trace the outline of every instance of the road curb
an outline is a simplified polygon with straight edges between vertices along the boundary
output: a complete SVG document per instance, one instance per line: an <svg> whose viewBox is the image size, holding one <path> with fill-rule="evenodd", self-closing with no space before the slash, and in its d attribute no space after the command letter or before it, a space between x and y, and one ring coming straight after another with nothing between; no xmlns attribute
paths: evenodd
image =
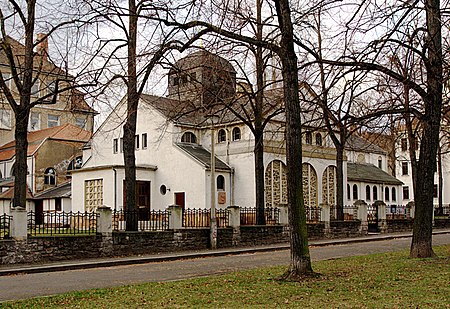
<svg viewBox="0 0 450 309"><path fill-rule="evenodd" d="M110 260L102 261L82 261L70 263L66 263L55 265L39 265L25 266L14 268L0 269L0 276L40 273L72 270L109 267L160 262L211 257L231 255L249 254L253 253L286 250L290 248L289 243L260 247L224 249L224 250L183 253L184 252L158 256L156 255L140 257L114 258ZM400 238L411 238L412 234L390 234L386 235L381 235L357 238L345 239L340 239L313 241L310 242L310 247L321 247L335 245L340 245L356 243L390 240ZM435 231L432 235L449 234L450 229L443 231Z"/></svg>

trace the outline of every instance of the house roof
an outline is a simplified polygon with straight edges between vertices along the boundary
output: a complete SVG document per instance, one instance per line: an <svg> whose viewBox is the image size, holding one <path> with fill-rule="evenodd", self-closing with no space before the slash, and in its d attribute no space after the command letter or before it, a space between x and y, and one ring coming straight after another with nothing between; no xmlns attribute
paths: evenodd
<svg viewBox="0 0 450 309"><path fill-rule="evenodd" d="M34 199L49 199L61 197L70 197L71 195L71 182L69 181L54 187L41 192L40 193L35 195Z"/></svg>
<svg viewBox="0 0 450 309"><path fill-rule="evenodd" d="M370 142L367 140L361 137L354 135L352 135L347 139L345 147L347 150L360 151L369 153L373 153L386 154L387 152L383 149L374 143Z"/></svg>
<svg viewBox="0 0 450 309"><path fill-rule="evenodd" d="M176 145L186 153L199 162L206 168L211 168L211 153L200 145L185 143L176 143ZM216 157L215 160L215 168L218 170L222 170L231 171L231 168L223 161Z"/></svg>
<svg viewBox="0 0 450 309"><path fill-rule="evenodd" d="M29 142L27 153L28 156L32 155L40 146L43 141L47 139L80 142L84 143L88 142L91 136L91 132L85 130L77 126L70 124L64 124L64 125L31 132L27 133L28 144ZM0 147L0 161L8 160L14 157L15 153L15 148L16 142L14 140L10 142L1 146Z"/></svg>
<svg viewBox="0 0 450 309"><path fill-rule="evenodd" d="M14 187L10 187L9 189L4 192L0 193L0 200L6 200L13 199L14 195ZM32 193L28 187L27 185L26 196L27 197L25 198L30 199L33 197Z"/></svg>
<svg viewBox="0 0 450 309"><path fill-rule="evenodd" d="M371 164L363 163L352 163L348 162L347 165L347 179L353 181L359 181L371 183L375 183L380 184L378 183L393 185L401 185L404 183L392 176L387 173L381 169Z"/></svg>

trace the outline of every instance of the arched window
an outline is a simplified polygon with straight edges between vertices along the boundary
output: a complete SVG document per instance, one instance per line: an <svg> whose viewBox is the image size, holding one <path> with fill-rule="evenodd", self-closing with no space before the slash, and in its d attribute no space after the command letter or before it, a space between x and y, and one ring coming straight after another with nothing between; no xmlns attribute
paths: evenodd
<svg viewBox="0 0 450 309"><path fill-rule="evenodd" d="M226 140L226 133L224 129L220 129L218 133L218 141L219 143L227 141Z"/></svg>
<svg viewBox="0 0 450 309"><path fill-rule="evenodd" d="M182 135L181 142L186 143L193 143L193 144L197 143L197 139L195 134L191 132L187 131L189 132L186 132Z"/></svg>
<svg viewBox="0 0 450 309"><path fill-rule="evenodd" d="M387 186L385 189L385 201L389 201L389 189Z"/></svg>
<svg viewBox="0 0 450 309"><path fill-rule="evenodd" d="M353 200L357 200L358 198L358 187L355 183L353 186Z"/></svg>
<svg viewBox="0 0 450 309"><path fill-rule="evenodd" d="M392 201L396 201L396 191L395 187L392 187L392 194L391 198L392 196Z"/></svg>
<svg viewBox="0 0 450 309"><path fill-rule="evenodd" d="M366 187L366 200L369 201L370 201L370 187L368 184Z"/></svg>
<svg viewBox="0 0 450 309"><path fill-rule="evenodd" d="M351 198L351 189L349 184L347 184L347 199L350 200Z"/></svg>
<svg viewBox="0 0 450 309"><path fill-rule="evenodd" d="M46 169L44 175L44 184L53 185L57 184L56 183L56 173L54 169L55 168L50 167Z"/></svg>
<svg viewBox="0 0 450 309"><path fill-rule="evenodd" d="M321 146L322 146L322 135L319 133L317 133L316 136L316 145Z"/></svg>
<svg viewBox="0 0 450 309"><path fill-rule="evenodd" d="M217 177L217 182L216 187L217 185L217 190L224 191L225 189L225 180L224 176L220 175L218 176Z"/></svg>
<svg viewBox="0 0 450 309"><path fill-rule="evenodd" d="M312 133L310 132L305 132L305 140L306 144L307 144L311 145L312 143Z"/></svg>
<svg viewBox="0 0 450 309"><path fill-rule="evenodd" d="M378 200L378 196L377 187L375 186L373 186L373 199L374 201Z"/></svg>
<svg viewBox="0 0 450 309"><path fill-rule="evenodd" d="M241 139L241 132L240 128L236 127L234 129L233 127L232 133L232 137L233 141L237 141Z"/></svg>

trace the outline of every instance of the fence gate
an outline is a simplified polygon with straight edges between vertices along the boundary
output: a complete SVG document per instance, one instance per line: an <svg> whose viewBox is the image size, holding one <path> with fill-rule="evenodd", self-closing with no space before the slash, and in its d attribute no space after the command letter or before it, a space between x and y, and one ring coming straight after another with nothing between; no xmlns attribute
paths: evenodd
<svg viewBox="0 0 450 309"><path fill-rule="evenodd" d="M378 225L378 205L369 205L367 211L368 231L369 232L377 233L379 232Z"/></svg>

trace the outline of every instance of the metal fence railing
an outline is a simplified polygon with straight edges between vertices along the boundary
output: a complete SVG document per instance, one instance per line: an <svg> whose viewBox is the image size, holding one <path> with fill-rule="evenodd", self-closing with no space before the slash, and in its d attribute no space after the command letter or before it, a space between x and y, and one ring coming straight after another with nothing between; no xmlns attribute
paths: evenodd
<svg viewBox="0 0 450 309"><path fill-rule="evenodd" d="M94 212L56 212L52 211L44 212L38 212L30 211L28 214L28 233L32 236L75 235L91 235L96 234L97 228L97 220L98 214Z"/></svg>
<svg viewBox="0 0 450 309"><path fill-rule="evenodd" d="M210 225L210 210L208 209L202 209L188 208L183 210L182 219L182 226L186 228L200 228L209 227Z"/></svg>
<svg viewBox="0 0 450 309"><path fill-rule="evenodd" d="M316 223L321 221L321 214L322 208L320 207L307 207L309 206L305 207L306 215L307 222L312 223Z"/></svg>
<svg viewBox="0 0 450 309"><path fill-rule="evenodd" d="M114 210L112 216L112 225L113 231L126 231L126 224L127 220L132 220L137 222L138 231L161 231L169 229L169 223L170 211L166 210L149 210L141 211L143 210L134 211Z"/></svg>
<svg viewBox="0 0 450 309"><path fill-rule="evenodd" d="M349 221L356 220L358 217L358 207L354 205L344 205L342 209L343 215L343 220L345 221ZM338 213L339 209L337 205L331 205L330 208L330 220L337 220L338 216L339 218Z"/></svg>
<svg viewBox="0 0 450 309"><path fill-rule="evenodd" d="M12 218L13 217L7 214L2 214L4 215L0 215L0 239L2 239L9 238L10 234L10 229Z"/></svg>
<svg viewBox="0 0 450 309"><path fill-rule="evenodd" d="M386 219L389 220L400 220L411 219L411 208L405 205L387 205L386 208Z"/></svg>
<svg viewBox="0 0 450 309"><path fill-rule="evenodd" d="M226 209L216 209L216 214L217 226L223 228L223 227L227 227L229 226L230 216L230 211Z"/></svg>
<svg viewBox="0 0 450 309"><path fill-rule="evenodd" d="M243 225L256 225L256 213L257 215L256 207L241 207L240 210L240 224ZM267 225L275 225L279 224L280 209L275 207L268 207L264 209L264 212L266 224Z"/></svg>
<svg viewBox="0 0 450 309"><path fill-rule="evenodd" d="M443 207L439 207L439 205L434 205L434 212L435 218L450 218L450 206L449 204L445 204L441 206Z"/></svg>

